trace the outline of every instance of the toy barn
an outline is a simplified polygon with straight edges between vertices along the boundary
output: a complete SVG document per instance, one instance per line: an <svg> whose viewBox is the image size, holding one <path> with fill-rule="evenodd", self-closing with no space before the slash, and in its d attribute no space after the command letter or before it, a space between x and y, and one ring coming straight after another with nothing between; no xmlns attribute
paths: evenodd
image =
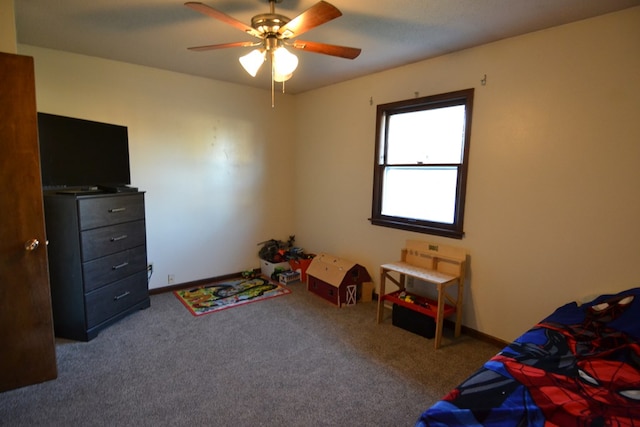
<svg viewBox="0 0 640 427"><path fill-rule="evenodd" d="M354 263L325 253L321 253L314 258L310 264L306 272L307 276L307 289L317 295L339 307L346 305L355 305L358 298L358 289L365 282L370 282L371 279L366 269L362 266Z"/></svg>

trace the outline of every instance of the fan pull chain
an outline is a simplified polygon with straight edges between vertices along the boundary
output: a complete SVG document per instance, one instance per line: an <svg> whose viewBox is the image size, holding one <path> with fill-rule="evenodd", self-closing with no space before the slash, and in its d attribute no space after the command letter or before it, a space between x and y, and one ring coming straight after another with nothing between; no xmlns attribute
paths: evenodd
<svg viewBox="0 0 640 427"><path fill-rule="evenodd" d="M273 109L275 106L275 82L274 78L275 76L274 72L275 73L273 65L273 58L271 58L271 105Z"/></svg>

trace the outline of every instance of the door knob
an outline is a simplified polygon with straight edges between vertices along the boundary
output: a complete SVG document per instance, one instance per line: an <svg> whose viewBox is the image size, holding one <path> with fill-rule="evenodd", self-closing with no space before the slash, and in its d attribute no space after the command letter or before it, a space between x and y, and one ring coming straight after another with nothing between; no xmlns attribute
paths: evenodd
<svg viewBox="0 0 640 427"><path fill-rule="evenodd" d="M38 248L40 242L36 239L32 239L28 241L27 241L24 246L26 251L32 251Z"/></svg>

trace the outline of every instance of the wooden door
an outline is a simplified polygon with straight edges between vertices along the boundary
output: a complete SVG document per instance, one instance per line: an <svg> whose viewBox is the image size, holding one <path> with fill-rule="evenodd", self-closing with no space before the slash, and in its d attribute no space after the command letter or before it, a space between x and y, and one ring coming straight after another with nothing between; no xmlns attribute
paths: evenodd
<svg viewBox="0 0 640 427"><path fill-rule="evenodd" d="M0 194L0 392L57 378L54 336L49 282L42 192L40 174L33 58L0 52L0 183L2 187Z"/></svg>

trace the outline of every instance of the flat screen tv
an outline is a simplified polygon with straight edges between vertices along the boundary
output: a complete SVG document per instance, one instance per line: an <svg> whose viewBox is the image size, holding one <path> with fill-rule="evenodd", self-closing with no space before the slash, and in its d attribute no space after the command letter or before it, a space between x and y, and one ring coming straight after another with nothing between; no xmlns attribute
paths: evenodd
<svg viewBox="0 0 640 427"><path fill-rule="evenodd" d="M71 189L75 188L88 189L97 186L125 186L130 184L130 172L127 128L128 127L38 112L38 135L40 152L42 183L44 189Z"/></svg>

